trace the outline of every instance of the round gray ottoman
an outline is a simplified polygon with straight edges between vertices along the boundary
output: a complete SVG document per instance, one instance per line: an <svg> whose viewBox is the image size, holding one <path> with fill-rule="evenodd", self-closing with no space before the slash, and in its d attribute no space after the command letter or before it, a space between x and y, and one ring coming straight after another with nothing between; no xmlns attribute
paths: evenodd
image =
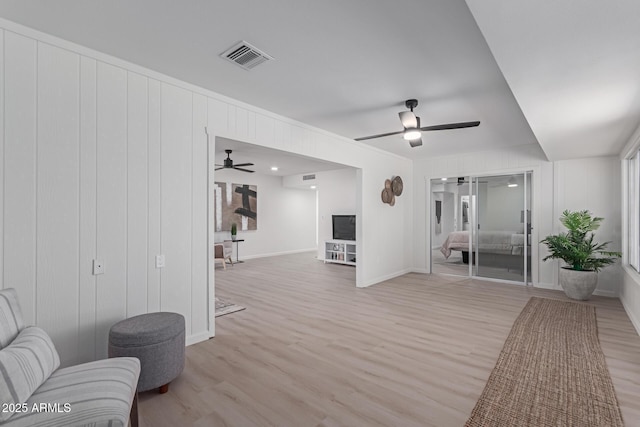
<svg viewBox="0 0 640 427"><path fill-rule="evenodd" d="M138 391L146 391L158 388L161 394L168 391L169 383L181 373L184 367L185 353L185 321L182 315L169 312L158 312L135 316L121 321L111 327L109 335L109 346L108 351L109 357L136 357L140 360L141 370L138 385Z"/></svg>

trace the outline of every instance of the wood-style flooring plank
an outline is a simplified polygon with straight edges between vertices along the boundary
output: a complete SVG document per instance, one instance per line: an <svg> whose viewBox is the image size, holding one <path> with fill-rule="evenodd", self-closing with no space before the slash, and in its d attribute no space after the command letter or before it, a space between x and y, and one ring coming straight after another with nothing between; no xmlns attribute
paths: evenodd
<svg viewBox="0 0 640 427"><path fill-rule="evenodd" d="M355 268L316 261L312 252L252 260L216 272L216 295L247 308L243 311L216 318L216 338L186 348L186 369L165 394L140 393L139 407L141 426L275 426L279 427L394 426L460 426L464 424L483 389L513 323L531 296L566 299L562 292L446 276L411 273L368 288L355 288ZM600 339L627 427L640 426L640 339L618 300L595 296L588 303L596 306Z"/></svg>

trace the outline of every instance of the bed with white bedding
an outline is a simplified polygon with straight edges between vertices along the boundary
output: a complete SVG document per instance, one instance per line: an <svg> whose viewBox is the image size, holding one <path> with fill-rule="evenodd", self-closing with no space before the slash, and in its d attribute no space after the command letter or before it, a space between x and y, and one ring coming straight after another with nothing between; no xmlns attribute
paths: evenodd
<svg viewBox="0 0 640 427"><path fill-rule="evenodd" d="M509 231L488 231L480 230L478 233L478 250L480 254L491 254L504 255L516 257L522 262L522 257L524 254L524 234L520 234ZM469 231L455 231L450 233L440 249L445 258L449 258L454 250L462 251L464 262L468 262L469 241L470 237ZM472 245L472 252L476 248ZM530 257L530 249L528 254Z"/></svg>

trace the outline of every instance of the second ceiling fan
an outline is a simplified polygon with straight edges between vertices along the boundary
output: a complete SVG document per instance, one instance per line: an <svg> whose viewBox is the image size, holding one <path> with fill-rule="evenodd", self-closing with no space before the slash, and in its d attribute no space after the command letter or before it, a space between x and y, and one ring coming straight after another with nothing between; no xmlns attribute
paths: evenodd
<svg viewBox="0 0 640 427"><path fill-rule="evenodd" d="M233 151L229 149L226 149L225 152L227 154L227 158L223 160L225 161L223 165L216 164L215 170L228 169L235 169L243 172L254 173L255 171L243 168L243 167L248 166L253 166L253 163L243 163L234 165L233 159L230 159L230 155Z"/></svg>
<svg viewBox="0 0 640 427"><path fill-rule="evenodd" d="M420 127L420 118L415 115L413 110L418 104L417 99L410 99L405 102L405 106L411 111L404 111L399 113L400 120L405 130L357 138L354 140L359 141L389 136L403 134L403 138L408 141L411 147L417 147L422 145L421 132L428 131L458 129L478 126L481 122L477 121L453 123L428 126L424 127Z"/></svg>

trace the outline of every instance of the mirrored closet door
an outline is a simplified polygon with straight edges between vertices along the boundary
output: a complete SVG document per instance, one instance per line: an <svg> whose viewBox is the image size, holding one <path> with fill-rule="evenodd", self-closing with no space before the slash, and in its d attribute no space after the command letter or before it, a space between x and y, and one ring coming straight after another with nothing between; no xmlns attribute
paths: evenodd
<svg viewBox="0 0 640 427"><path fill-rule="evenodd" d="M531 228L532 221L531 210L531 171L516 174L483 176L438 178L431 181L431 269L433 273L481 277L523 283L531 283Z"/></svg>

